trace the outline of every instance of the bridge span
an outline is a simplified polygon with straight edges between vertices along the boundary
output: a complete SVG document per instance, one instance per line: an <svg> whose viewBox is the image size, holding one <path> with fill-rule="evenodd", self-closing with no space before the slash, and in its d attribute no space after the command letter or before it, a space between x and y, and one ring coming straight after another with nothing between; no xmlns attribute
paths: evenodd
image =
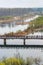
<svg viewBox="0 0 43 65"><path fill-rule="evenodd" d="M0 36L0 39L43 39L43 36L37 36L39 35L35 36L36 35L32 36L12 36L14 37L10 36Z"/></svg>
<svg viewBox="0 0 43 65"><path fill-rule="evenodd" d="M0 39L3 39L4 41L4 45L0 45L0 47L4 47L2 46L7 47L26 47L24 46L29 47L31 45L26 45L25 42L26 39L39 39L43 40L43 36L14 36L12 37L8 36L10 37L3 36L5 37L1 36L0 35ZM7 45L6 42L7 39L20 39L18 40L23 39L23 45Z"/></svg>
<svg viewBox="0 0 43 65"><path fill-rule="evenodd" d="M0 39L3 39L4 41L4 45L0 45L0 47L30 47L32 45L27 45L25 44L25 40L28 39L28 40L31 39L39 39L43 40L43 36L17 36L9 37L11 36L8 37L4 36L6 37L1 37L0 35ZM24 43L23 41L23 45L7 45L6 42L7 39L23 39ZM33 44L34 47L38 45L36 45L34 46ZM40 46L41 46L41 45L40 44ZM42 44L42 46L43 46L43 45Z"/></svg>

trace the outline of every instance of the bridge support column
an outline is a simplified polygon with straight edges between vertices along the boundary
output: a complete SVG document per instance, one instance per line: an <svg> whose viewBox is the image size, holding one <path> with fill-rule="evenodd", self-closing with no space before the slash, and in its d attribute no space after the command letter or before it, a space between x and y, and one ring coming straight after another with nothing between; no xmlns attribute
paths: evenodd
<svg viewBox="0 0 43 65"><path fill-rule="evenodd" d="M25 38L24 40L24 46L25 44Z"/></svg>
<svg viewBox="0 0 43 65"><path fill-rule="evenodd" d="M4 39L4 45L6 45L6 39Z"/></svg>

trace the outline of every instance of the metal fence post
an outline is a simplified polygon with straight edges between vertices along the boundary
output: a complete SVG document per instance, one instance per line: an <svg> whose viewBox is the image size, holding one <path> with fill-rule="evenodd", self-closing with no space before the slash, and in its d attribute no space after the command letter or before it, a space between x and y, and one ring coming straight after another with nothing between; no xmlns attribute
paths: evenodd
<svg viewBox="0 0 43 65"><path fill-rule="evenodd" d="M25 44L25 37L24 39L24 46Z"/></svg>
<svg viewBox="0 0 43 65"><path fill-rule="evenodd" d="M4 39L4 45L6 45L6 39Z"/></svg>

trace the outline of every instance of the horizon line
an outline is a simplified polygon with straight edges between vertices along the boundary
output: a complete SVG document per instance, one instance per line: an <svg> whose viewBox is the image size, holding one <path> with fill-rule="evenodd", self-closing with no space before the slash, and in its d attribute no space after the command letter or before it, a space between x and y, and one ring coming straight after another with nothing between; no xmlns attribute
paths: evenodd
<svg viewBox="0 0 43 65"><path fill-rule="evenodd" d="M14 9L12 8L43 8L43 7L0 7L1 8L6 8L6 9L10 8Z"/></svg>

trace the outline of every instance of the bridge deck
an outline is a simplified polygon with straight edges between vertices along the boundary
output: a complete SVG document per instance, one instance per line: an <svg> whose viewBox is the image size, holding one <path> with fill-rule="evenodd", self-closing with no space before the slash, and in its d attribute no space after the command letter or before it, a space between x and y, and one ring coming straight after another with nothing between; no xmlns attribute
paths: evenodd
<svg viewBox="0 0 43 65"><path fill-rule="evenodd" d="M0 39L43 39L43 36L21 36L23 37L17 36L18 37L15 36L13 37L0 37Z"/></svg>

